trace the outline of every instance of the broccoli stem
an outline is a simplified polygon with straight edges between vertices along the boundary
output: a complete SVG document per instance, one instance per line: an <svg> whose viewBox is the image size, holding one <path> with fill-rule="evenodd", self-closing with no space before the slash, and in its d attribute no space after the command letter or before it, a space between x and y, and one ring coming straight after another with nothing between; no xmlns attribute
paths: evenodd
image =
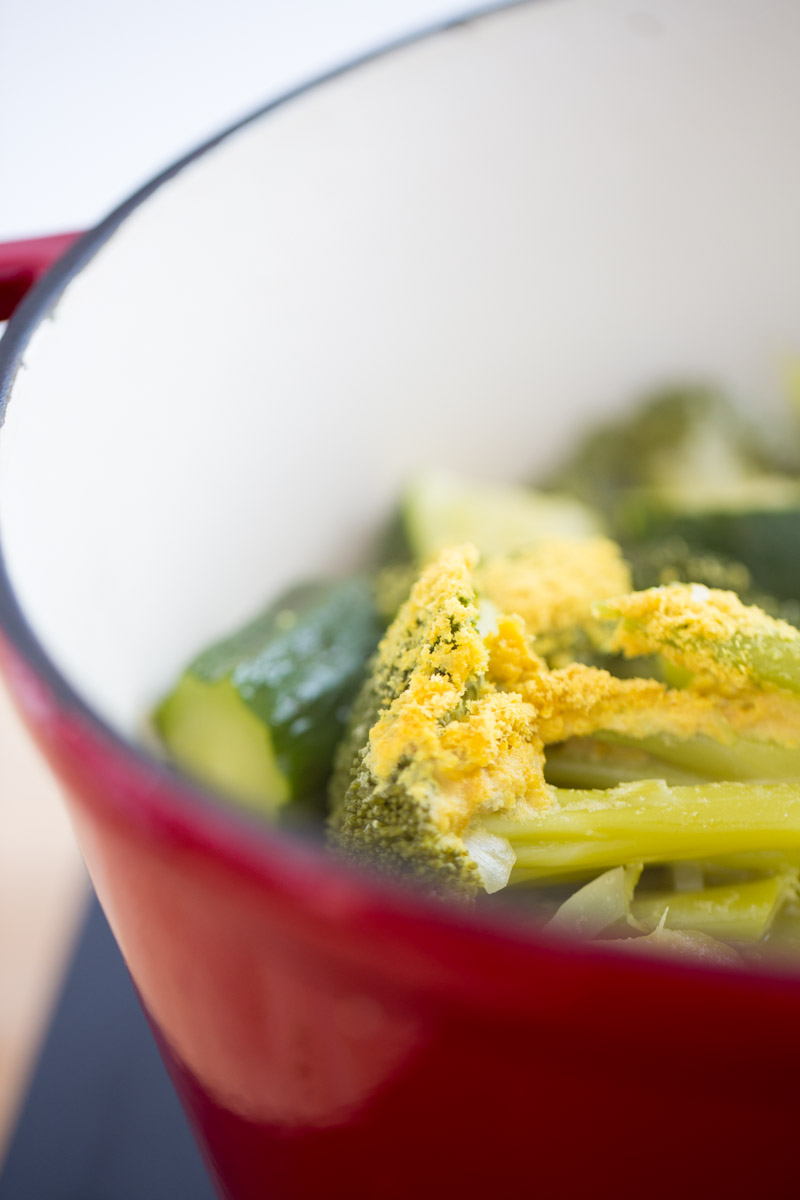
<svg viewBox="0 0 800 1200"><path fill-rule="evenodd" d="M769 944L772 950L785 951L791 956L791 961L796 962L796 954L800 948L800 903L796 898L783 907L777 916L770 930Z"/></svg>
<svg viewBox="0 0 800 1200"><path fill-rule="evenodd" d="M552 804L540 811L527 813L524 819L498 815L483 818L482 825L488 832L508 839L517 855L511 882L552 877L563 878L571 872L604 871L623 862L660 863L684 859L711 858L760 851L781 852L790 857L800 855L800 783L768 783L718 782L672 788L659 779L622 784L607 790L577 790L551 789Z"/></svg>
<svg viewBox="0 0 800 1200"><path fill-rule="evenodd" d="M635 920L651 930L657 927L666 911L665 927L675 930L696 930L725 941L757 941L764 937L782 905L795 894L796 878L787 872L764 879L711 887L689 892L659 892L637 896L632 905L632 914Z"/></svg>
<svg viewBox="0 0 800 1200"><path fill-rule="evenodd" d="M670 785L698 783L709 777L710 773L703 770L685 769L684 763L669 761L669 755L658 755L658 739L652 738L646 741L656 743L654 751L642 741L602 734L595 738L573 738L546 749L545 776L548 783L561 788L610 788L620 783L654 778L663 780ZM798 768L796 773L800 777L800 752L798 752Z"/></svg>
<svg viewBox="0 0 800 1200"><path fill-rule="evenodd" d="M668 662L692 672L706 672L716 678L720 672L756 683L800 693L800 630L751 606L743 605L734 594L695 585L675 584L634 593L597 604L594 611L601 623L610 623L610 633L602 639L606 648L630 656L660 653Z"/></svg>
<svg viewBox="0 0 800 1200"><path fill-rule="evenodd" d="M793 638L783 637L756 636L750 639L743 639L745 643L740 653L744 665L751 673L753 678L761 682L800 694L800 631ZM734 662L737 650L733 647Z"/></svg>
<svg viewBox="0 0 800 1200"><path fill-rule="evenodd" d="M754 850L756 851L738 853L705 860L695 860L697 868L703 875L707 882L717 883L740 882L756 875L762 877L767 875L784 873L789 869L800 869L800 851L777 851Z"/></svg>
<svg viewBox="0 0 800 1200"><path fill-rule="evenodd" d="M601 733L595 735L598 740L639 750L651 756L656 764L648 774L666 779L668 783L696 782L700 779L751 780L779 780L800 779L800 747L787 747L751 738L737 737L730 745L699 735L684 739L664 734L657 734L638 739L614 733ZM668 773L659 774L657 767L659 761L677 774L694 775L695 779L672 779ZM552 779L553 783L562 784L561 779ZM627 777L621 774L620 782Z"/></svg>

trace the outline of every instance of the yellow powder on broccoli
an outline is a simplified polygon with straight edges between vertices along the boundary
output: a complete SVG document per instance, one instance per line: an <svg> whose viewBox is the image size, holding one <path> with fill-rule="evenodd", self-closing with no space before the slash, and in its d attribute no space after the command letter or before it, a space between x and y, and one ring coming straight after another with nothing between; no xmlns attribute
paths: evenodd
<svg viewBox="0 0 800 1200"><path fill-rule="evenodd" d="M477 587L504 613L520 615L525 622L528 633L532 635L557 632L585 623L589 619L593 605L598 601L628 592L631 587L630 571L617 544L608 539L599 537L580 540L544 540L527 552L508 557L491 559L476 572Z"/></svg>
<svg viewBox="0 0 800 1200"><path fill-rule="evenodd" d="M472 547L448 550L426 568L379 648L377 670L394 674L393 697L370 730L366 763L378 787L388 787L401 771L407 793L430 807L442 832L462 834L476 815L551 802L544 778L545 747L571 738L610 733L641 739L661 734L685 740L699 734L729 745L739 733L790 746L800 745L800 707L795 696L755 684L732 660L723 659L721 686L708 686L720 673L719 647L741 646L742 638L780 633L782 625L729 594L678 586L619 596L594 608L600 616L618 621L607 642L611 649L638 656L675 646L680 662L698 672L697 680L684 689L671 688L657 678L619 678L605 669L576 662L552 670L535 649L532 634L579 618L587 622L597 592L584 565L605 563L604 584L619 582L619 552L600 538L586 543L586 557L565 550L555 553L551 582L537 555L520 556L476 570L477 555ZM532 630L522 614L500 611L492 631L481 637L476 577L494 605L515 595L533 624Z"/></svg>
<svg viewBox="0 0 800 1200"><path fill-rule="evenodd" d="M594 617L609 624L601 643L607 651L632 657L657 653L699 677L698 682L716 691L740 688L743 681L755 678L762 682L771 678L780 686L782 679L782 659L785 652L796 655L800 652L800 634L792 625L772 617L756 607L743 604L736 594L695 584L673 584L623 595L598 603L594 609Z"/></svg>

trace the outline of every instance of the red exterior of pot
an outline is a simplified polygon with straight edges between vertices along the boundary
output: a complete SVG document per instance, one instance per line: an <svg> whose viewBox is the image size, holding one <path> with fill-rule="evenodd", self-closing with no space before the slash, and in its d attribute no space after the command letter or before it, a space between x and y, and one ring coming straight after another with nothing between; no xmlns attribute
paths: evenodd
<svg viewBox="0 0 800 1200"><path fill-rule="evenodd" d="M63 784L89 870L139 991L171 1073L223 1196L236 1200L346 1194L362 1198L456 1195L477 1200L519 1191L576 1195L613 1189L617 1196L750 1195L756 1188L787 1197L796 1191L797 1157L800 979L653 963L538 939L520 926L492 924L341 869L319 849L259 830L161 771L56 699L48 685L5 643L1 664L28 723Z"/></svg>
<svg viewBox="0 0 800 1200"><path fill-rule="evenodd" d="M0 244L0 322L8 319L24 296L37 280L73 245L81 234L70 232Z"/></svg>

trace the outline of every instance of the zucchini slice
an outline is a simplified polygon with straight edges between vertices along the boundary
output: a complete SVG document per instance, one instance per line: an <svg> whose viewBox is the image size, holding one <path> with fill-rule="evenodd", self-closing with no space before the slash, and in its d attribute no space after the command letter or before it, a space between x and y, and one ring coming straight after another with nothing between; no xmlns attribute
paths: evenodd
<svg viewBox="0 0 800 1200"><path fill-rule="evenodd" d="M284 595L244 627L195 658L154 713L154 724L171 758L189 774L255 808L271 814L288 801L311 799L323 793L351 703L383 629L376 609L372 582L359 576L342 582L306 585Z"/></svg>

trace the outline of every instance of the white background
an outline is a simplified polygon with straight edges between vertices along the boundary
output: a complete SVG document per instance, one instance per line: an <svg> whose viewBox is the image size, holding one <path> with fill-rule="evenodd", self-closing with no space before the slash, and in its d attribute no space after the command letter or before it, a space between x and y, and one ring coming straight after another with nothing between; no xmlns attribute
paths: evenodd
<svg viewBox="0 0 800 1200"><path fill-rule="evenodd" d="M415 30L484 6L475 0L125 0L0 0L0 240L88 227L167 164L232 121L294 85L359 54Z"/></svg>

